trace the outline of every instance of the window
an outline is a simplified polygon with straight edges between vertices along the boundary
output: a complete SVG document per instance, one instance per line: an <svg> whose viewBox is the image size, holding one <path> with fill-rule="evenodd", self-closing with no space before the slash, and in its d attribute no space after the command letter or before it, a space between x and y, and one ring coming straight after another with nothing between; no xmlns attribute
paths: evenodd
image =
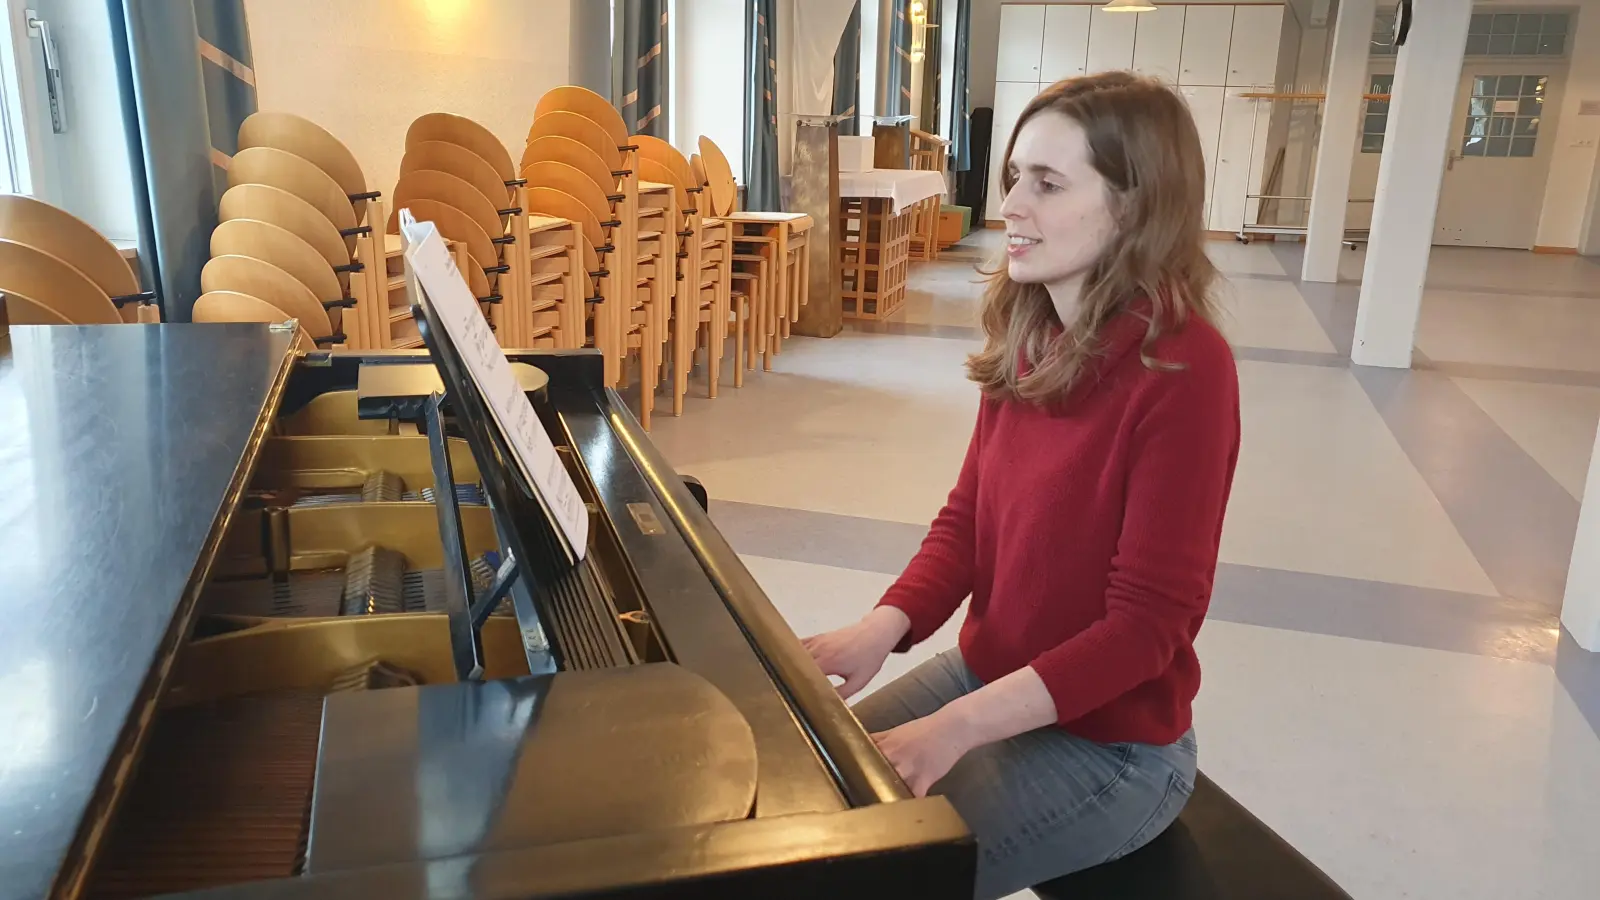
<svg viewBox="0 0 1600 900"><path fill-rule="evenodd" d="M1553 14L1503 13L1490 14L1480 13L1471 16L1466 53L1472 55L1560 56L1565 54L1569 15L1562 13Z"/></svg>
<svg viewBox="0 0 1600 900"><path fill-rule="evenodd" d="M1533 157L1535 150L1547 81L1546 76L1486 75L1474 77L1461 152L1463 156L1490 157Z"/></svg>
<svg viewBox="0 0 1600 900"><path fill-rule="evenodd" d="M1471 16L1465 52L1467 56L1565 56L1570 24L1570 13L1475 13ZM1375 15L1370 52L1376 56L1393 56L1398 51L1393 42L1397 16L1393 10L1381 10Z"/></svg>
<svg viewBox="0 0 1600 900"><path fill-rule="evenodd" d="M1381 153L1383 149L1387 119L1390 104L1390 100L1367 100L1365 111L1362 121L1361 142L1361 153ZM1367 93L1387 95L1392 92L1394 75L1390 74L1371 75Z"/></svg>

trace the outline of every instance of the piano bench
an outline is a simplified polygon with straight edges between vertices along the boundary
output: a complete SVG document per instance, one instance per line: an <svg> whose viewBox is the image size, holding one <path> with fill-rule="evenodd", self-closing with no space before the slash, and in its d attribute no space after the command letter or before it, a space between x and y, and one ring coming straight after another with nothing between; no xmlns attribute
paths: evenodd
<svg viewBox="0 0 1600 900"><path fill-rule="evenodd" d="M1319 869L1203 774L1198 774L1195 791L1175 823L1145 847L1117 860L1033 887L1040 900L1266 900L1350 900L1350 896Z"/></svg>

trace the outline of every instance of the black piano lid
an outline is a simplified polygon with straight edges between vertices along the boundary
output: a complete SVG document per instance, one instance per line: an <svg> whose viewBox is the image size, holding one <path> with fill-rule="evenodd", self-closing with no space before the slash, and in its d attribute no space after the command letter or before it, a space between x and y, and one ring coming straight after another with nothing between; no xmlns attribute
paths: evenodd
<svg viewBox="0 0 1600 900"><path fill-rule="evenodd" d="M0 342L0 835L0 900L40 897L52 891L67 860L82 859L87 834L113 804L115 771L137 751L139 714L156 696L173 650L185 632L233 497L244 488L257 440L290 368L292 335L259 325L165 325L15 327Z"/></svg>

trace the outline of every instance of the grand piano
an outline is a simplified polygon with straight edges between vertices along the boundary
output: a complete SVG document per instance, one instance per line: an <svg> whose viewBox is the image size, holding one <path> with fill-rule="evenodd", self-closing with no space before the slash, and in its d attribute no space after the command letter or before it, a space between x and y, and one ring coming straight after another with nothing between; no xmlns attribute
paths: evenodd
<svg viewBox="0 0 1600 900"><path fill-rule="evenodd" d="M668 466L602 376L602 358L590 352L509 352L506 357L588 511L587 553L577 559L442 328L422 309L428 350L360 354L308 350L289 327L256 324L18 327L0 339L0 900L47 897L365 898L970 897L975 863L974 840L945 799L913 799L706 515L702 494Z"/></svg>

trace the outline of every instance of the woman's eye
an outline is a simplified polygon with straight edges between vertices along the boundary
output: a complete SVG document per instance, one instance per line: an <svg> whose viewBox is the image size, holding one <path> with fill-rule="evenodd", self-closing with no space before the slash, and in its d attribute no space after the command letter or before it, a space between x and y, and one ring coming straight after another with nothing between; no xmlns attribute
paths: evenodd
<svg viewBox="0 0 1600 900"><path fill-rule="evenodd" d="M1040 183L1041 190L1046 193L1053 193L1062 189L1060 185L1054 182L1046 180L1042 180Z"/></svg>

